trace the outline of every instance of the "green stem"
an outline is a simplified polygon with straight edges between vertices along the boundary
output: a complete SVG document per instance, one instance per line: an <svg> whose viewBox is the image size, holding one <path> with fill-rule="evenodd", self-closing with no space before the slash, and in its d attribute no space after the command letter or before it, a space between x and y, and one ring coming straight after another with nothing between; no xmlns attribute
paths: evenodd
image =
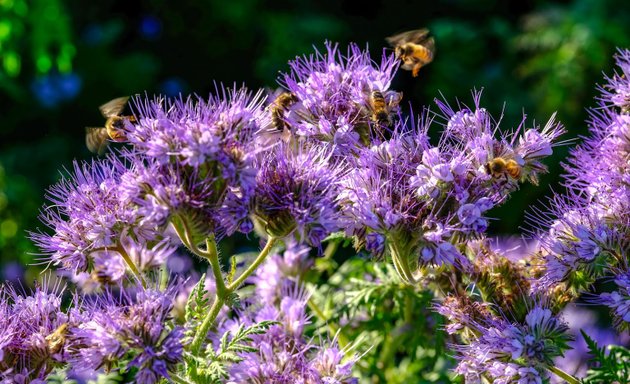
<svg viewBox="0 0 630 384"><path fill-rule="evenodd" d="M308 307L312 310L319 319L326 323L332 335L337 335L337 339L339 346L343 349L347 344L348 346L349 341L343 333L342 328L337 327L334 323L330 322L328 318L315 302L310 298L307 302Z"/></svg>
<svg viewBox="0 0 630 384"><path fill-rule="evenodd" d="M266 258L272 249L275 244L277 243L278 239L274 237L269 237L266 244L252 264L235 280L226 288L230 293L236 290L257 268Z"/></svg>
<svg viewBox="0 0 630 384"><path fill-rule="evenodd" d="M116 250L127 264L131 270L141 283L144 289L148 288L147 287L146 282L143 277L142 275L124 248L124 247L120 246L115 249Z"/></svg>
<svg viewBox="0 0 630 384"><path fill-rule="evenodd" d="M208 331L209 331L219 313L225 303L225 297L221 297L216 294L214 301L209 311L204 320L196 332L193 340L191 344L191 350L194 355L198 356L204 340L207 338Z"/></svg>
<svg viewBox="0 0 630 384"><path fill-rule="evenodd" d="M214 301L210 309L202 323L196 331L195 335L191 344L191 350L194 355L198 356L204 340L205 340L209 331L226 301L233 292L237 290L242 283L249 277L266 258L278 239L270 236L265 246L254 261L233 283L226 287L224 284L218 260L218 254L216 248L216 241L212 235L207 241L208 251L202 251L195 247L194 253L199 252L203 257L207 257L210 261L216 278L217 290Z"/></svg>
<svg viewBox="0 0 630 384"><path fill-rule="evenodd" d="M409 264L407 255L402 255L399 250L395 240L388 241L391 255L395 267L401 276L405 283L412 285L416 284L417 282L412 273Z"/></svg>
<svg viewBox="0 0 630 384"><path fill-rule="evenodd" d="M221 268L219 261L216 240L214 234L211 234L206 240L206 251L202 253L202 256L206 257L210 262L211 267L215 278L217 294L221 296L225 293L226 288Z"/></svg>
<svg viewBox="0 0 630 384"><path fill-rule="evenodd" d="M341 239L334 239L329 242L329 243L326 248L322 257L323 260L330 260L338 248L341 242Z"/></svg>
<svg viewBox="0 0 630 384"><path fill-rule="evenodd" d="M580 381L571 375L565 372L559 368L554 366L549 366L547 369L566 381L567 383L572 384L580 384Z"/></svg>

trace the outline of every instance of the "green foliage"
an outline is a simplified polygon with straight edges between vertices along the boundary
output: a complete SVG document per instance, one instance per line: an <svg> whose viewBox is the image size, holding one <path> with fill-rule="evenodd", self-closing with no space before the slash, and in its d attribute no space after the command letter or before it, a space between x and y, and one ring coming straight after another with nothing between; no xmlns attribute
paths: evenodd
<svg viewBox="0 0 630 384"><path fill-rule="evenodd" d="M445 355L446 333L442 331L443 318L431 311L433 295L421 287L411 287L400 282L393 267L388 263L373 262L365 259L353 258L343 263L315 292L311 300L320 313L315 324L319 333L337 333L340 344L352 342L352 346L362 356L355 370L363 383L394 383L429 382L448 383L456 381L449 372L454 362Z"/></svg>
<svg viewBox="0 0 630 384"><path fill-rule="evenodd" d="M583 379L583 382L588 384L607 383L613 383L626 384L630 382L630 350L621 346L613 345L600 348L595 341L591 338L583 331L581 332L589 348L589 353L593 356L591 363L592 367L588 370L587 377Z"/></svg>
<svg viewBox="0 0 630 384"><path fill-rule="evenodd" d="M252 340L251 336L263 334L272 326L279 323L272 321L265 321L246 327L242 324L233 334L228 331L221 337L219 346L216 350L210 342L206 347L204 357L200 358L187 354L184 356L188 366L187 375L192 381L192 377L196 383L207 383L209 384L220 383L228 378L228 364L237 363L244 360L238 353L256 352L258 350L251 346Z"/></svg>
<svg viewBox="0 0 630 384"><path fill-rule="evenodd" d="M203 274L196 285L195 285L190 294L185 307L185 317L187 333L188 336L193 337L194 335L194 331L202 322L209 308L208 292L205 287L206 274Z"/></svg>

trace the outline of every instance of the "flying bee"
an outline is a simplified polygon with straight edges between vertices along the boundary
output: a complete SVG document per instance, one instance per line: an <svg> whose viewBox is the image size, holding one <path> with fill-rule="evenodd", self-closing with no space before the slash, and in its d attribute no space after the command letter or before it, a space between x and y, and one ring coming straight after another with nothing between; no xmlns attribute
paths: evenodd
<svg viewBox="0 0 630 384"><path fill-rule="evenodd" d="M386 40L395 50L396 57L403 62L402 68L406 70L412 70L412 76L417 77L419 69L432 61L435 54L435 45L434 38L429 36L429 30L425 28L422 29L409 31L386 38Z"/></svg>
<svg viewBox="0 0 630 384"><path fill-rule="evenodd" d="M55 354L61 351L65 343L67 332L69 326L68 323L63 323L53 332L45 338L45 339L48 344L48 348L51 354Z"/></svg>
<svg viewBox="0 0 630 384"><path fill-rule="evenodd" d="M129 98L127 96L114 99L100 106L99 109L106 120L104 127L86 127L86 147L92 152L102 155L107 147L108 143L108 139L118 142L122 142L126 140L124 128L126 121L135 122L135 116L122 116L121 114Z"/></svg>
<svg viewBox="0 0 630 384"><path fill-rule="evenodd" d="M484 165L488 174L492 175L495 178L499 178L503 176L508 177L508 176L515 180L520 179L522 172L522 168L515 160L511 159L505 159L501 157L496 157Z"/></svg>
<svg viewBox="0 0 630 384"><path fill-rule="evenodd" d="M372 91L370 95L369 102L372 111L371 120L382 125L390 126L392 123L390 113L399 104L402 98L401 93L395 92L390 92L386 98L381 91Z"/></svg>
<svg viewBox="0 0 630 384"><path fill-rule="evenodd" d="M290 92L285 92L277 96L275 100L269 105L269 109L271 116L272 125L277 131L282 132L282 137L286 142L290 136L290 127L285 119L285 115L291 107L294 104L299 101L296 95Z"/></svg>

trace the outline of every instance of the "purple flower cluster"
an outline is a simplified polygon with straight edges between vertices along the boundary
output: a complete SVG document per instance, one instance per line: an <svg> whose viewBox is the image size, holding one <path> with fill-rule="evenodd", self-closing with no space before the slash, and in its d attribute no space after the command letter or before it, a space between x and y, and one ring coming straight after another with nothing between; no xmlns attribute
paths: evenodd
<svg viewBox="0 0 630 384"><path fill-rule="evenodd" d="M44 383L47 376L54 368L60 366L66 361L67 347L64 343L64 334L69 322L68 316L62 310L62 301L61 297L64 290L59 284L51 284L50 292L46 291L45 287L39 286L29 295L22 295L12 288L5 286L0 286L0 383Z"/></svg>
<svg viewBox="0 0 630 384"><path fill-rule="evenodd" d="M256 284L256 290L247 307L239 312L235 318L223 320L216 334L233 333L240 327L267 321L279 322L262 335L253 335L252 344L258 351L241 353L243 360L230 366L230 382L279 383L329 383L348 384L357 382L351 373L356 357L346 357L346 353L337 346L335 341L321 345L305 340L304 331L309 319L306 309L309 296L301 285L299 277L308 265L308 248L293 246L284 252L282 256L276 254L263 265L253 280Z"/></svg>
<svg viewBox="0 0 630 384"><path fill-rule="evenodd" d="M498 127L486 110L479 107L479 92L475 97L475 109L462 108L455 113L447 104L437 102L447 123L438 147L431 146L426 133L433 119L421 119L416 127L406 128L404 124L398 124L390 139L361 150L352 163L356 164L342 180L342 191L339 198L346 224L346 234L359 238L359 244L364 244L367 250L379 255L389 251L398 270L405 269L404 263L416 264L432 264L465 265L467 260L455 246L466 240L480 237L487 229L488 223L485 213L493 207L504 202L510 192L518 188L518 183L527 180L536 183L540 173L547 170L540 160L551 154L555 141L563 130L552 118L544 128L524 129L524 120L513 134L495 137Z"/></svg>
<svg viewBox="0 0 630 384"><path fill-rule="evenodd" d="M569 163L565 166L567 193L553 198L548 209L532 214L532 221L538 222L541 229L538 234L541 243L542 263L541 267L544 271L534 289L547 292L559 286L566 286L577 292L587 288L598 278L610 275L618 286L618 291L600 296L600 302L610 307L619 325L623 328L628 326L630 318L630 303L628 299L626 279L630 266L630 166L628 160L630 153L630 120L627 94L630 87L630 51L622 49L617 57L617 64L621 72L607 79L607 84L601 87L600 107L592 110L589 125L590 136L580 145L572 151Z"/></svg>
<svg viewBox="0 0 630 384"><path fill-rule="evenodd" d="M511 321L504 316L493 315L487 307L480 306L464 300L448 297L438 308L438 312L447 317L452 324L446 329L450 333L464 333L470 336L469 344L456 346L459 353L457 366L455 371L465 377L467 383L482 383L483 378L488 379L495 383L543 383L548 377L547 370L553 363L554 358L563 354L571 337L567 334L568 326L543 304L534 304L521 321Z"/></svg>
<svg viewBox="0 0 630 384"><path fill-rule="evenodd" d="M279 82L295 96L299 102L291 108L286 118L296 136L312 141L333 143L336 153L346 154L361 146L367 139L371 116L373 112L370 100L372 92L377 91L382 93L386 100L396 93L388 89L399 65L393 54L383 55L380 65L375 65L367 50L361 50L356 44L351 44L345 56L340 52L337 44L327 43L325 55L319 52L307 57L302 57L290 62L291 73L282 75ZM396 106L392 106L391 112L395 112Z"/></svg>
<svg viewBox="0 0 630 384"><path fill-rule="evenodd" d="M52 204L44 210L41 216L43 222L55 232L51 235L45 232L32 234L33 239L40 247L51 263L74 273L93 271L98 278L110 282L120 280L125 273L126 265L122 257L130 253L137 255L152 251L154 246L161 241L160 228L161 223L153 218L144 216L129 197L122 182L126 174L130 172L121 161L113 157L104 160L81 164L75 163L73 175L67 179L63 179L49 190L48 197ZM172 248L159 246L159 254L167 254ZM144 261L143 267L150 267L156 263Z"/></svg>
<svg viewBox="0 0 630 384"><path fill-rule="evenodd" d="M47 376L56 368L69 368L71 372L79 373L114 369L127 370L136 366L135 383L150 384L169 377L169 372L182 360L184 329L170 324L173 299L177 286L173 285L165 292L137 287L135 294L129 289L116 294L110 291L98 296L83 298L75 297L68 309L61 305L64 289L58 283L50 284L50 291L46 291L46 282L28 295L19 294L14 288L6 286L0 287L0 379L1 383L44 383Z"/></svg>
<svg viewBox="0 0 630 384"><path fill-rule="evenodd" d="M61 312L60 289L48 294L38 289L27 299L6 288L0 295L0 375L18 381L44 379L56 365L91 371L116 369L134 376L137 383L155 383L178 372L188 378L227 376L234 382L279 383L356 383L351 371L356 360L334 342L322 345L306 340L309 296L300 280L311 265L310 247L317 248L332 234L353 238L355 247L391 261L403 282L412 284L434 266L450 273L434 273L424 286L454 289L458 296L449 295L437 310L449 319L448 333L462 335L467 344L457 347L459 362L456 371L470 381L544 383L553 360L567 348L567 327L554 313L556 302L534 301L520 293L530 287L526 269L505 258L485 240L490 210L501 204L524 182L536 183L547 169L542 161L551 154L563 129L552 117L543 127L529 125L524 117L515 128L505 131L481 104L481 92L473 93L473 107L436 100L438 112L427 110L420 116L403 117L399 105L401 94L389 88L400 61L392 54L384 54L379 64L354 44L343 55L337 45L327 43L325 52L295 59L279 80L285 92L266 100L262 91L220 87L207 99L134 98L135 119L125 120L126 148L93 163L76 163L72 173L50 189L42 217L49 230L31 235L48 261L91 292L103 291L99 296L76 297L70 310ZM628 156L630 152L630 50L617 59L625 75L610 78L591 124L592 138L575 150L567 167L569 194L553 199L551 213L539 212L546 229L539 235L543 274L533 289L546 291L564 282L577 289L601 276L613 275L617 290L597 297L611 308L622 327L630 322L630 184ZM133 273L144 285L182 245L211 263L208 285L217 301L206 309L208 289L197 289L184 310L173 304L190 292L180 283L161 291L136 285L125 288ZM258 236L271 238L250 269L229 272L225 281L216 241L239 232L247 234L255 230ZM243 308L237 308L237 288L249 277L256 289ZM265 333L255 331L234 342L235 351L222 348L245 329L254 329L257 324L272 324ZM470 300L469 292L495 298L495 306ZM173 310L186 312L187 330L175 325ZM284 254L273 254L251 275L276 244L285 243ZM438 140L430 140L427 132L437 124L443 131ZM192 339L184 360L184 347ZM193 268L187 263L179 271Z"/></svg>
<svg viewBox="0 0 630 384"><path fill-rule="evenodd" d="M169 373L182 360L184 331L181 327L168 325L176 291L176 285L163 292L152 289L145 290L140 288L134 293L124 291L119 294L108 292L96 298L88 299L78 308L73 309L70 314L75 324L68 329L67 344L70 365L78 371L118 368L124 370L136 366L135 382L141 384L152 384L169 377Z"/></svg>
<svg viewBox="0 0 630 384"><path fill-rule="evenodd" d="M331 233L339 230L339 209L335 202L338 191L338 182L342 175L342 167L330 161L330 154L325 148L306 150L296 152L289 145L279 145L265 155L260 161L256 196L254 206L255 216L262 221L264 228L269 235L282 238L294 232L298 240L312 246L318 246L323 239Z"/></svg>

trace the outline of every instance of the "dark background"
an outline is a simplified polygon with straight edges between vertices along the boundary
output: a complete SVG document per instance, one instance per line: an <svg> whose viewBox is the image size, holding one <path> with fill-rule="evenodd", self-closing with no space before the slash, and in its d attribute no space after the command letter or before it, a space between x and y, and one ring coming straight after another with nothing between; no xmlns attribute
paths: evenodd
<svg viewBox="0 0 630 384"><path fill-rule="evenodd" d="M369 47L375 59L379 61L386 35L427 26L436 38L436 61L421 70L419 78L413 79L408 72L400 71L391 88L402 91L416 112L442 94L452 104L457 98L472 106L471 89L483 89L482 104L496 117L505 114L501 127L509 129L518 125L524 110L537 123L544 124L555 110L569 131L564 138L575 138L586 132L587 107L595 107L596 83L602 83L602 71L611 74L616 47L630 47L630 6L626 0L526 1L385 1L372 3L349 1L224 1L154 1L10 0L0 2L0 268L0 279L13 279L23 274L22 266L35 260L37 251L26 237L26 232L42 226L36 218L47 187L58 179L64 167L71 167L72 160L92 158L84 144L84 127L103 123L97 106L115 97L138 93L160 93L170 95L195 93L206 97L217 82L258 87L275 86L278 72L288 70L287 61L298 55L313 53L313 45L321 49L325 40L338 41L344 49L348 41ZM526 207L560 189L560 162L566 157L569 147L562 147L549 162L551 174L543 176L540 187L526 186L514 194L504 207L491 212L496 219L489 230L494 234L516 234L523 223ZM32 281L36 268L31 267L25 276Z"/></svg>

